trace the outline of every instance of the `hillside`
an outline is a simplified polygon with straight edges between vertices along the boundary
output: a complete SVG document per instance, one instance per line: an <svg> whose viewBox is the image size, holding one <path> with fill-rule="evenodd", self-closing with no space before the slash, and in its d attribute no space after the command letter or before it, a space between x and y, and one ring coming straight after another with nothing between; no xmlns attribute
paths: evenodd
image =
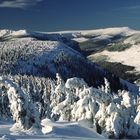
<svg viewBox="0 0 140 140"><path fill-rule="evenodd" d="M62 37L59 41L53 41L52 42L53 38L43 40L38 38L37 39L38 34L34 33L37 37L30 35L25 37L26 32L27 31L24 30L20 31L14 32L8 36L13 36L12 37L6 40L2 40L0 43L1 52L0 53L0 73L6 75L8 74L13 75L18 75L16 74L24 75L42 77L46 77L55 78L55 73L60 73L64 79L65 79L76 76L77 77L81 77L85 79L85 81L92 85L94 84L97 87L101 85L103 83L104 77L108 78L111 84L111 88L115 91L122 87L121 86L118 78L101 69L98 65L89 61L82 55L80 51L74 50L75 44L68 40L64 42L64 37L62 41ZM43 33L42 36L46 36Z"/></svg>
<svg viewBox="0 0 140 140"><path fill-rule="evenodd" d="M119 28L110 28L93 30L85 31L69 31L58 33L68 38L69 38L78 42L82 52L87 58L100 65L102 68L106 69L110 72L117 75L117 76L127 80L130 82L139 84L140 75L139 64L139 49L140 39L139 41L140 35L140 31L133 30L127 27L121 27Z"/></svg>
<svg viewBox="0 0 140 140"><path fill-rule="evenodd" d="M140 78L139 69L139 46L138 48L139 40L139 31L133 30L127 27L120 27L116 28L111 28L91 30L75 31L48 32L36 32L25 30L14 31L10 30L1 30L1 41L0 43L4 50L8 48L8 46L14 46L12 51L18 53L12 58L9 57L9 59L18 59L13 61L18 61L19 64L16 65L17 62L12 62L12 64L4 64L8 60L2 62L1 72L14 74L18 73L22 74L33 75L39 76L54 77L56 72L60 73L64 79L74 76L82 77L90 84L95 83L96 87L103 83L103 78L104 76L108 78L110 82L112 88L112 81L118 81L113 79L111 75L114 75L130 82L139 84L139 76ZM1 57L5 57L3 55L7 55L11 49L5 50ZM19 59L14 57L19 57L21 54L21 59L28 59L26 60L19 60ZM44 67L47 71L40 72L40 69L44 69ZM20 54L23 50L29 53ZM95 63L88 62L85 57ZM39 46L41 46L39 50L34 51ZM119 84L117 83L115 88L118 89ZM27 51L31 48L33 48L33 51ZM70 53L72 50L73 54L72 53L67 56L67 53ZM55 60L59 58L62 57L62 60ZM47 65L44 66L45 61L47 61ZM24 70L23 65L28 68ZM39 56L36 54L42 52ZM45 56L45 60L42 60L42 58ZM51 60L47 60L49 56ZM51 53L56 54L58 55L52 55ZM22 45L16 45L20 43ZM88 66L88 72L86 71ZM28 58L22 58L22 57L27 57ZM56 45L51 45L54 43ZM43 48L45 44L45 48ZM131 60L135 60L132 62ZM65 65L61 64L64 63Z"/></svg>
<svg viewBox="0 0 140 140"><path fill-rule="evenodd" d="M84 139L117 138L140 138L139 129L139 104L140 100L139 93L139 87L132 82L139 80L139 32L125 27L122 28L113 28L85 31L68 31L48 33L35 32L24 30L15 31L9 30L0 30L0 107L0 139L55 139ZM128 77L128 69L130 74Z"/></svg>
<svg viewBox="0 0 140 140"><path fill-rule="evenodd" d="M140 138L139 129L139 101L140 97L133 94L127 91L123 90L119 90L117 93L111 92L110 84L107 79L104 79L104 84L99 89L90 86L81 78L74 77L66 80L65 83L58 73L56 75L56 81L46 78L41 79L36 77L28 77L26 76L22 77L18 75L14 77L6 76L0 77L0 82L1 98L0 102L1 106L0 115L0 133L1 139L25 139L34 138L32 139L60 138L69 139L67 138L82 139L90 139L117 138Z"/></svg>

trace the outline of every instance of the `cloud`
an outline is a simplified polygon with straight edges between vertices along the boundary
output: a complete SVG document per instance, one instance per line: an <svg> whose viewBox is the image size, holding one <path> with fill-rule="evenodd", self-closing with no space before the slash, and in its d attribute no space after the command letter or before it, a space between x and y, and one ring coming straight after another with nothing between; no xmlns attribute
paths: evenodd
<svg viewBox="0 0 140 140"><path fill-rule="evenodd" d="M140 10L140 5L136 5L132 6L122 7L114 9L116 11L123 11L121 10L130 11L135 11Z"/></svg>
<svg viewBox="0 0 140 140"><path fill-rule="evenodd" d="M7 1L3 0L5 1L0 2L0 7L7 8L25 8L36 5L38 3L44 0L5 0Z"/></svg>
<svg viewBox="0 0 140 140"><path fill-rule="evenodd" d="M133 6L125 7L125 9L130 10L140 10L140 5L136 5L138 6Z"/></svg>

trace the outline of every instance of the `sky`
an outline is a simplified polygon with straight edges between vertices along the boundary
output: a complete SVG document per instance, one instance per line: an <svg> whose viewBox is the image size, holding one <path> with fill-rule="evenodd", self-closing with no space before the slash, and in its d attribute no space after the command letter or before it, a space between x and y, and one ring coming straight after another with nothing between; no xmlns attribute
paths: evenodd
<svg viewBox="0 0 140 140"><path fill-rule="evenodd" d="M70 30L95 29L111 27L126 27L126 26L131 28L140 30L140 0L0 0L0 29L10 29L15 30L24 29L36 31L55 31Z"/></svg>

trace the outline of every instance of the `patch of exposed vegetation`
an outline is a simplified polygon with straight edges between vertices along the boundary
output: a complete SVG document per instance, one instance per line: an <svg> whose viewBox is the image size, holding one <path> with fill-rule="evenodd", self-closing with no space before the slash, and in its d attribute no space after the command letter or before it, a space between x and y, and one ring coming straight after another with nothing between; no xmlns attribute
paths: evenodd
<svg viewBox="0 0 140 140"><path fill-rule="evenodd" d="M125 44L124 41L127 38L125 37L123 38L113 38L110 40L107 39L103 40L97 40L93 38L88 40L89 41L81 42L79 43L79 47L86 56L88 56L94 53L99 52L106 50L111 51L123 51L131 47L132 45L128 43L129 44Z"/></svg>
<svg viewBox="0 0 140 140"><path fill-rule="evenodd" d="M98 61L97 63L102 67L107 70L111 73L113 73L117 76L121 78L129 81L132 82L137 81L135 80L140 79L140 74L137 74L137 75L134 73L130 73L127 71L132 71L136 68L135 67L124 65L120 63L109 62L105 61Z"/></svg>
<svg viewBox="0 0 140 140"><path fill-rule="evenodd" d="M104 48L109 51L120 51L118 52L123 51L131 47L131 44L124 44L123 42L120 42L110 45L108 47Z"/></svg>
<svg viewBox="0 0 140 140"><path fill-rule="evenodd" d="M97 62L102 62L107 61L107 56L106 55L96 56L92 56L92 55L88 57L89 60Z"/></svg>
<svg viewBox="0 0 140 140"><path fill-rule="evenodd" d="M99 41L95 40L90 40L83 42L79 43L79 46L82 51L87 55L89 55L96 52L101 50L106 47L109 43L109 41L107 40L97 40Z"/></svg>

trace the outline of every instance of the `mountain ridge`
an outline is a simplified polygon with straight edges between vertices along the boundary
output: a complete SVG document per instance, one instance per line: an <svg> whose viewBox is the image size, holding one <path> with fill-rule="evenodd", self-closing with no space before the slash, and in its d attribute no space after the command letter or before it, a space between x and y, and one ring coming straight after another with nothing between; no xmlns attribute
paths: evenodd
<svg viewBox="0 0 140 140"><path fill-rule="evenodd" d="M30 36L35 35L35 33L39 35L46 35L53 34L53 35L57 34L61 35L65 37L69 37L67 36L70 35L74 37L79 37L77 36L84 35L82 36L89 34L93 35L96 34L94 35L109 34L113 35L118 34L120 34L127 35L127 36L134 33L139 32L139 31L134 30L128 27L114 27L110 28L97 29L85 30L80 30L66 31L50 32L45 32L35 31L31 31L24 29L15 31L13 30L4 29L0 30L0 32L1 30L0 35L2 38L1 32L4 32L6 33L3 33L5 37L5 35L16 37L21 36Z"/></svg>
<svg viewBox="0 0 140 140"><path fill-rule="evenodd" d="M80 47L78 40L78 38L82 38L82 37L87 39L85 42L88 40L94 41L99 41L105 40L105 45L110 43L121 39L124 37L128 37L139 33L139 31L134 30L127 27L113 27L115 28L110 28L91 30L74 31L70 31L52 32L37 32L25 30L12 31L12 30L0 30L1 31L2 31L1 38L1 44L3 47L2 42L7 43L8 43L11 39L12 43L15 41L15 47L16 45L16 41L18 41L18 43L27 42L37 43L39 41L57 41L63 43L61 44L65 44L69 47L67 48L72 48L72 50L75 50L79 52L80 53L85 55L83 50ZM29 44L23 43L25 46L25 44L27 45ZM100 43L99 45L98 49L100 47ZM10 43L9 42L9 45L7 44L9 47Z"/></svg>

